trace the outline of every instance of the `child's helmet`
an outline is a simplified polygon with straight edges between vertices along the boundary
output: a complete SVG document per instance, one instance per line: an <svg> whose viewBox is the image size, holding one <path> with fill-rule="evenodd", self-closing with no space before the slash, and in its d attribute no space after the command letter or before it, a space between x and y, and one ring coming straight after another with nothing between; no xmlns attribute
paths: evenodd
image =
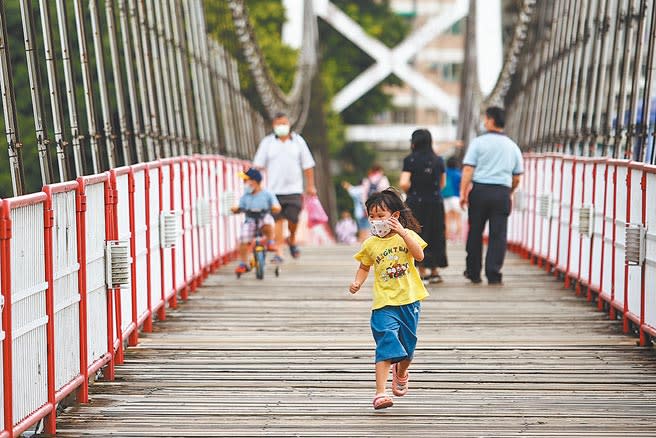
<svg viewBox="0 0 656 438"><path fill-rule="evenodd" d="M243 180L248 180L250 179L255 181L259 184L262 180L262 175L260 171L252 167L250 168L244 172L240 172L239 175Z"/></svg>

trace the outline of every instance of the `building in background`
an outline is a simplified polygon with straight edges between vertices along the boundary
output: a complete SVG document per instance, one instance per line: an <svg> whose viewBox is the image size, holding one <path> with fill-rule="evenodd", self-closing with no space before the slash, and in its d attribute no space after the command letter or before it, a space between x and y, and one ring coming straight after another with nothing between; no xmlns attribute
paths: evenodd
<svg viewBox="0 0 656 438"><path fill-rule="evenodd" d="M392 173L400 172L401 158L408 153L410 135L413 130L420 127L429 129L433 135L436 145L450 143L456 140L457 117L453 114L449 114L437 106L433 100L428 98L406 83L400 86L389 86L385 89L393 98L393 109L377 116L373 126L361 127L350 127L347 132L351 141L360 140L370 142L379 153L381 164ZM414 70L457 102L459 100L464 58L465 18L461 18L448 26L447 30L433 38L424 46L418 49L416 55L411 58L409 64ZM457 0L393 0L389 3L392 9L412 22L413 32L422 29L432 19L443 14L453 8Z"/></svg>
<svg viewBox="0 0 656 438"><path fill-rule="evenodd" d="M477 95L483 95L493 88L502 64L502 10L511 9L515 0L389 0L391 9L411 22L412 30L405 40L395 47L387 47L364 32L358 24L328 0L313 0L314 13L374 59L374 64L355 78L335 95L332 102L333 110L340 113L372 88L390 75L398 77L403 85L386 87L386 92L392 96L393 108L376 116L371 124L346 126L346 141L371 144L379 153L379 161L392 175L400 170L401 158L408 153L411 133L418 128L426 128L432 132L437 152L447 156L453 153L453 143L458 140L458 121L465 57L467 18L472 5L481 10L481 20L470 20L481 32L474 45L485 68L478 68L477 78L469 82ZM283 0L289 20L283 34L289 42L295 40L293 15L299 15L299 0Z"/></svg>

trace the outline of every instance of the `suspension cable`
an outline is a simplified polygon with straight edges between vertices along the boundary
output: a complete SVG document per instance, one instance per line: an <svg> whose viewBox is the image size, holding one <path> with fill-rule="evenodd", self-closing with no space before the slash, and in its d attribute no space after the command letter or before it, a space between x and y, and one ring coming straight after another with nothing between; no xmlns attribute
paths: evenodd
<svg viewBox="0 0 656 438"><path fill-rule="evenodd" d="M228 4L232 12L235 31L256 86L260 98L270 118L277 112L282 111L288 114L296 130L301 130L305 123L309 106L309 92L312 80L317 68L317 52L316 48L317 34L317 28L311 0L304 0L303 39L293 85L289 94L285 95L275 83L267 66L248 18L247 9L243 0L228 0Z"/></svg>

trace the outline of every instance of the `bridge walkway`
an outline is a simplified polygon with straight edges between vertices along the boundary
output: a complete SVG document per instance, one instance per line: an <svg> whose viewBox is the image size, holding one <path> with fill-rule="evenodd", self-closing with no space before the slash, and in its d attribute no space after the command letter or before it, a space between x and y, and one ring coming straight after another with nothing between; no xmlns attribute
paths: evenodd
<svg viewBox="0 0 656 438"><path fill-rule="evenodd" d="M250 277L238 280L231 274L235 264L224 266L163 321L154 325L154 332L142 335L138 346L126 350L125 364L116 368L116 381L99 381L91 386L90 404L70 407L58 417L57 436L323 436L511 436L656 436L656 356L653 350L636 346L636 338L621 334L621 323L612 320L550 276L511 253L505 267L505 287L471 286L463 279L464 248L451 245L449 252L451 266L444 271L444 284L429 287L431 296L424 302L416 360L411 371L411 389L405 398L396 398L394 408L375 412L370 405L374 393L373 344L369 329L369 288L352 297L346 290L357 264L351 259L356 247L304 248L302 259L288 263L278 279L269 272L263 282Z"/></svg>

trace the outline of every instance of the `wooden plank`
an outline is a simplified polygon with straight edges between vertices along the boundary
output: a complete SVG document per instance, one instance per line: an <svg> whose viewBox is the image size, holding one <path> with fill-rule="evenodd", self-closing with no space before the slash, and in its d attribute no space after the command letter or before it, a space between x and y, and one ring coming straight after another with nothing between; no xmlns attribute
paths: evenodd
<svg viewBox="0 0 656 438"><path fill-rule="evenodd" d="M262 282L248 276L238 280L231 274L235 264L222 268L164 321L156 323L154 333L141 335L139 346L127 349L125 364L117 368L115 382L98 381L91 387L91 403L67 408L58 419L58 436L327 436L336 437L405 435L424 436L564 436L569 437L656 436L656 356L653 350L636 347L636 339L622 334L620 326L544 272L510 254L505 269L505 287L472 286L463 279L464 252L458 245L449 247L450 267L443 272L445 283L429 287L431 295L423 304L416 358L412 368L409 395L395 399L395 406L380 413L370 408L374 390L373 345L369 327L371 278L363 291L353 297L346 291L357 267L351 256L357 248L337 246L325 248L304 248L303 258L286 264L279 278L269 274Z"/></svg>

